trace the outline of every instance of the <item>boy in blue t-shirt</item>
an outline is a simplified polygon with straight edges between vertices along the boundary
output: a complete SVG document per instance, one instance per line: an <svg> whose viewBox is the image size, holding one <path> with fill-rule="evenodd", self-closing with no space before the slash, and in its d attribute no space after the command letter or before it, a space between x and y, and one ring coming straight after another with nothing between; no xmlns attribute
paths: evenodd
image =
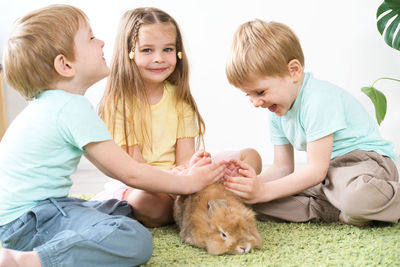
<svg viewBox="0 0 400 267"><path fill-rule="evenodd" d="M195 154L196 162L190 169L187 175L177 176L135 161L114 142L109 132L88 101L83 95L90 86L108 75L109 70L103 57L104 42L94 37L86 15L79 9L66 5L53 5L30 13L19 20L9 40L4 53L6 76L8 83L29 101L29 105L17 116L6 132L0 144L0 237L3 247L0 251L0 266L135 266L146 262L152 254L152 239L149 231L134 219L135 214L126 202L113 199L105 201L88 201L68 197L71 184L70 175L75 171L81 156L85 156L104 173L133 187L155 192L186 194L197 191L219 179L224 173L224 167L219 164L213 164L205 151Z"/></svg>
<svg viewBox="0 0 400 267"><path fill-rule="evenodd" d="M314 221L339 221L359 226L369 225L373 220L397 223L400 217L400 198L398 178L392 144L382 139L379 133L377 125L357 100L344 90L328 82L317 80L309 73L303 73L304 57L298 38L285 24L273 22L268 23L258 19L242 24L234 35L232 46L227 63L226 71L229 82L246 93L254 106L268 109L270 113L271 140L274 145L274 160L272 165L258 177L248 165L235 161L242 177L228 178L224 185L252 205L261 220L281 220L297 222ZM307 152L307 163L304 168L294 171L294 149Z"/></svg>

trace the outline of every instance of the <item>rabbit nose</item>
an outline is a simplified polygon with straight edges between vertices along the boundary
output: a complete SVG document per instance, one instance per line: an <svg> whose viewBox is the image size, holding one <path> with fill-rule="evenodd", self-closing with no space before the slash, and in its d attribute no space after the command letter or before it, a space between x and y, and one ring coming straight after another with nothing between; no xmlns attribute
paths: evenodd
<svg viewBox="0 0 400 267"><path fill-rule="evenodd" d="M244 244L246 245L242 244L244 245L240 245L239 244L238 249L241 254L244 253L248 253L250 251L251 247L251 245L249 244Z"/></svg>

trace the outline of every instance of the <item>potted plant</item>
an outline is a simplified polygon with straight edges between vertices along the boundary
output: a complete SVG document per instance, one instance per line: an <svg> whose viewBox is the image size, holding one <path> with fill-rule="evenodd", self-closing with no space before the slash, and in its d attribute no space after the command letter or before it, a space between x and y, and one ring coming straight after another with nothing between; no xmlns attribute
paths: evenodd
<svg viewBox="0 0 400 267"><path fill-rule="evenodd" d="M376 16L377 22L377 26L378 30L383 37L386 43L391 47L395 49L400 51L400 30L397 29L400 23L400 0L384 0L384 2L378 7ZM368 87L364 87L361 89L371 100L374 105L375 109L375 113L376 119L379 125L380 125L384 118L386 114L387 104L386 98L384 94L375 88L375 84L379 81L385 79L400 82L400 80L392 78L385 77L381 77L374 81L372 85Z"/></svg>

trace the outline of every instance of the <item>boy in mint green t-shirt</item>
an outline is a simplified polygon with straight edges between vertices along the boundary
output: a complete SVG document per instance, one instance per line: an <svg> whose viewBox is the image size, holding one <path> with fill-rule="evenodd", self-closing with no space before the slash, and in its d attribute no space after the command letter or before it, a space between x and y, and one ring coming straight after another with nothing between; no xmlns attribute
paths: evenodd
<svg viewBox="0 0 400 267"><path fill-rule="evenodd" d="M105 201L89 201L68 197L71 184L70 175L75 171L81 156L85 155L93 164L106 174L130 186L153 192L184 194L195 192L216 181L224 175L224 167L219 164L212 164L208 157L198 159L186 175L174 175L135 161L113 141L109 132L88 101L83 95L90 86L108 75L109 70L103 57L104 42L94 37L86 15L79 9L66 5L54 5L31 12L18 21L4 52L5 72L8 83L30 102L11 124L0 143L0 239L3 247L0 251L0 266L135 266L145 263L152 255L152 239L149 231L134 219L135 213L126 202L113 199ZM126 51L127 58L130 51Z"/></svg>
<svg viewBox="0 0 400 267"><path fill-rule="evenodd" d="M281 220L297 222L314 221L339 221L359 226L369 225L374 220L397 223L400 217L400 198L398 176L392 144L381 138L377 125L356 99L344 90L328 82L317 80L309 73L303 73L304 58L300 43L294 33L284 24L273 22L268 23L258 19L242 24L234 35L232 46L227 63L226 72L230 83L244 91L254 106L268 109L270 113L271 140L274 145L274 160L271 166L258 177L248 165L235 161L242 177L234 177L226 179L225 186L238 195L246 202L251 204L261 220ZM294 171L294 149L307 152L307 163L304 168Z"/></svg>

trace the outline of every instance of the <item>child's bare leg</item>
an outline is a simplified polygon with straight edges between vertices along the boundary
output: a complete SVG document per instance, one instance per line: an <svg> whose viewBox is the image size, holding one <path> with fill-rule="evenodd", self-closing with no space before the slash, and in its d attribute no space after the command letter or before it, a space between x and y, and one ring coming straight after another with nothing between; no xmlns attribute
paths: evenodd
<svg viewBox="0 0 400 267"><path fill-rule="evenodd" d="M24 251L20 251L3 248L1 249L0 250L0 267L17 267L21 266L21 267L25 266L40 267L42 266L38 254L34 251L30 251L26 252Z"/></svg>
<svg viewBox="0 0 400 267"><path fill-rule="evenodd" d="M174 200L171 196L167 194L146 192L142 190L137 189L133 189L128 192L126 198L127 202L133 207L134 212L134 217L143 224L148 227L157 227L172 223L173 221L173 204Z"/></svg>
<svg viewBox="0 0 400 267"><path fill-rule="evenodd" d="M262 169L262 161L261 157L258 152L254 149L250 148L245 148L247 149L242 149L240 152L240 160L250 165L255 170L257 174L261 174L260 173Z"/></svg>

